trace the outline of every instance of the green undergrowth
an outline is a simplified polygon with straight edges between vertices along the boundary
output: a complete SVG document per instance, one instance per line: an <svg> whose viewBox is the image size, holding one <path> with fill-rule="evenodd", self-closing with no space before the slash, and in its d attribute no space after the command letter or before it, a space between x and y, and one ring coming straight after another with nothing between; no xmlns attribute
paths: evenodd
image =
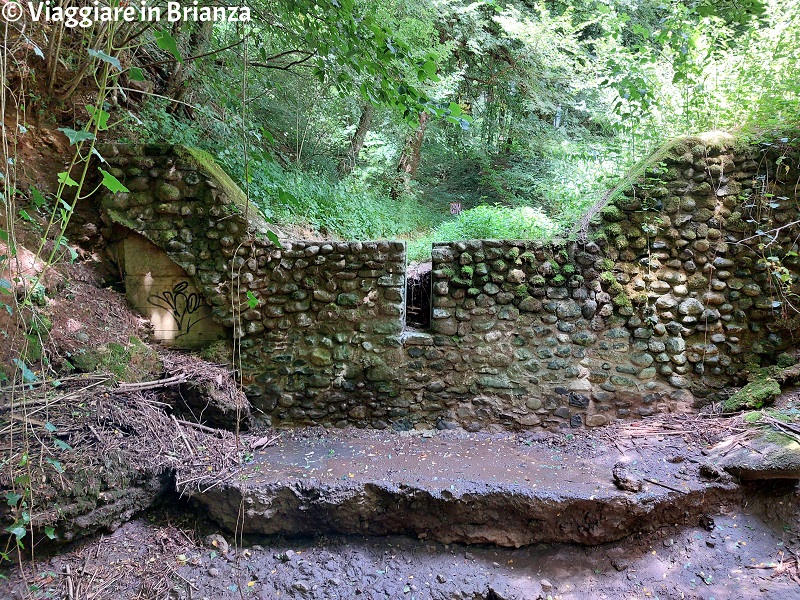
<svg viewBox="0 0 800 600"><path fill-rule="evenodd" d="M69 357L70 364L79 372L90 373L98 371L104 371L113 375L116 381L127 382L135 382L151 380L156 378L164 371L156 352L137 337L133 335L126 344L112 342L92 349L85 349Z"/></svg>
<svg viewBox="0 0 800 600"><path fill-rule="evenodd" d="M406 238L439 222L443 216L429 206L413 198L395 200L377 191L358 187L347 181L332 182L323 175L291 168L285 169L274 163L268 163L251 185L251 198L269 220L287 224L306 225L324 234L346 239L362 240L388 238Z"/></svg>
<svg viewBox="0 0 800 600"><path fill-rule="evenodd" d="M246 156L240 142L241 132L229 125L214 120L206 125L210 130L167 114L158 102L150 102L140 111L144 118L140 126L129 132L131 139L143 142L176 144L186 146L194 159L202 164L222 180L232 180L259 209L270 223L299 226L334 238L360 240L381 239L410 239L438 225L447 214L445 210L435 208L411 193L399 199L392 198L386 188L379 183L371 186L354 178L339 180L335 174L299 164L278 162L279 151L274 148L251 147ZM206 160L210 154L219 166ZM219 176L219 169L228 175ZM234 192L232 199L240 196Z"/></svg>
<svg viewBox="0 0 800 600"><path fill-rule="evenodd" d="M496 206L481 205L463 212L453 219L443 222L429 234L415 240L409 244L409 261L421 261L429 259L432 243L472 239L543 240L552 238L559 229L558 225L538 208L526 207L511 208L503 206Z"/></svg>

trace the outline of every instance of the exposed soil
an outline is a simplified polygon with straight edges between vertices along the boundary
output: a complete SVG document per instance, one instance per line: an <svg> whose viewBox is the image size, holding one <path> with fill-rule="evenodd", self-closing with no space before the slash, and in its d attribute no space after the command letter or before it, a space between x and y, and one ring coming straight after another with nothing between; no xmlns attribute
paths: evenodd
<svg viewBox="0 0 800 600"><path fill-rule="evenodd" d="M505 546L520 546L540 542L607 543L643 529L674 523L693 526L703 514L716 514L722 507L740 502L740 489L726 475L707 477L700 467L707 438L725 435L728 420L675 417L622 425L613 430L560 434L470 433L460 430L410 432L312 429L278 432L279 439L274 446L255 449L248 461L223 481L202 478L202 469L177 468L178 491L190 495L207 514L231 530L264 534L408 534L439 542L490 543ZM630 492L615 485L613 473L623 469L638 487Z"/></svg>
<svg viewBox="0 0 800 600"><path fill-rule="evenodd" d="M67 281L64 292L49 301L47 310L52 322L52 327L49 337L53 347L64 356L85 349L89 345L95 347L113 342L127 343L131 336L147 337L148 322L131 310L123 295L111 289L101 287L101 282L97 280L95 271L81 263L71 265L64 265L60 267L67 275Z"/></svg>
<svg viewBox="0 0 800 600"><path fill-rule="evenodd" d="M232 534L176 498L157 511L121 525L115 532L62 548L58 555L8 570L9 580L0 584L0 597L65 598L317 598L513 599L558 598L664 598L731 599L755 597L788 600L800 597L800 489L795 482L759 484L746 490L744 499L720 509L709 495L706 512L687 511L672 522L642 521L634 534L611 543L590 546L534 543L517 549L477 544L467 545L394 535L369 537L331 534L297 538L252 535L238 536L235 549ZM598 487L613 486L610 465L627 456L626 470L643 482L643 491L627 493L636 503L651 503L659 492L679 503L681 491L698 485L694 473L708 446L727 432L716 420L674 416L668 420L647 420L610 429L558 434L477 434L460 431L426 432L329 431L321 428L287 431L262 431L240 437L241 449L256 448L240 467L229 467L197 482L207 493L231 480L240 480L256 466L311 489L321 475L349 482L374 469L376 478L415 478L430 485L435 478L456 478L476 486L480 480L499 486L515 482L544 487L554 498L594 481ZM547 456L547 460L499 472L497 467L525 456ZM240 507L232 517L237 531L252 529L246 507ZM511 531L538 526L516 522L512 511L496 517ZM438 464L434 447L444 444L460 455ZM552 519L568 523L573 516L557 514ZM392 455L376 460L377 454L390 448ZM184 476L192 470L178 469L178 477ZM486 517L476 509L476 521Z"/></svg>
<svg viewBox="0 0 800 600"><path fill-rule="evenodd" d="M716 517L707 527L665 527L611 544L589 547L560 544L540 544L518 549L427 542L399 536L377 537L329 536L309 538L246 537L237 548L226 548L231 539L218 537L216 528L191 513L173 510L130 521L112 534L77 544L58 556L25 565L26 575L36 587L28 597L113 599L132 598L198 598L219 599L257 598L372 599L476 599L527 600L539 598L586 599L655 598L725 599L758 598L788 600L800 597L797 551L800 543L796 497L784 496L768 500L758 497L747 506ZM10 580L0 583L0 596L7 598L27 597L19 569L9 571Z"/></svg>

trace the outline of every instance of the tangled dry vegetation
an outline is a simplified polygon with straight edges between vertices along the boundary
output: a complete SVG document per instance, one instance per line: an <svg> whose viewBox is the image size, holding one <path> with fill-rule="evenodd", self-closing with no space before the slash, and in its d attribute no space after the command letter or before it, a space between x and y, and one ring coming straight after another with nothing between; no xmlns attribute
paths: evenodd
<svg viewBox="0 0 800 600"><path fill-rule="evenodd" d="M109 375L88 375L38 382L22 391L17 387L4 388L0 408L0 438L6 463L0 476L0 493L9 501L4 504L0 517L15 524L12 528L21 542L44 537L65 541L104 528L114 529L136 512L149 506L164 489L164 480L176 466L201 466L206 477L215 478L239 461L238 440L234 433L214 429L179 419L147 384L114 384Z"/></svg>

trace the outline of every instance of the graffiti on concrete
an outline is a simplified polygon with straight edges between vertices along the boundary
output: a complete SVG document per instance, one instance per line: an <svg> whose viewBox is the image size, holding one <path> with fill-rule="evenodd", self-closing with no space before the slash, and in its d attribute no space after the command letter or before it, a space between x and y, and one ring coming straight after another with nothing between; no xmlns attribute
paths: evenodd
<svg viewBox="0 0 800 600"><path fill-rule="evenodd" d="M194 326L205 318L200 310L202 303L200 295L196 292L188 292L189 285L188 281L180 281L170 290L164 290L160 294L148 296L148 300L150 304L168 311L175 321L180 333L175 337L178 338L189 333Z"/></svg>

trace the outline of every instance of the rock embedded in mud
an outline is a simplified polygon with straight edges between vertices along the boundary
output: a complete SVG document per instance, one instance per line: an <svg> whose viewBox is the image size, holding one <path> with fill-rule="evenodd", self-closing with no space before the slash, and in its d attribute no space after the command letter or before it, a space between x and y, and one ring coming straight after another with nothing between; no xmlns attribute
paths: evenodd
<svg viewBox="0 0 800 600"><path fill-rule="evenodd" d="M641 492L643 485L643 481L631 473L625 463L617 463L613 468L612 473L615 485L621 490L633 492Z"/></svg>
<svg viewBox="0 0 800 600"><path fill-rule="evenodd" d="M630 565L630 561L626 553L624 548L616 547L609 551L607 555L614 569L621 572L627 569Z"/></svg>
<svg viewBox="0 0 800 600"><path fill-rule="evenodd" d="M748 444L731 452L720 459L719 464L725 471L742 480L788 479L793 480L800 479L800 443L793 439L780 434L772 433L753 440Z"/></svg>
<svg viewBox="0 0 800 600"><path fill-rule="evenodd" d="M207 536L204 540L205 545L211 547L216 548L222 555L226 555L229 550L229 545L225 538L220 534L216 533Z"/></svg>

